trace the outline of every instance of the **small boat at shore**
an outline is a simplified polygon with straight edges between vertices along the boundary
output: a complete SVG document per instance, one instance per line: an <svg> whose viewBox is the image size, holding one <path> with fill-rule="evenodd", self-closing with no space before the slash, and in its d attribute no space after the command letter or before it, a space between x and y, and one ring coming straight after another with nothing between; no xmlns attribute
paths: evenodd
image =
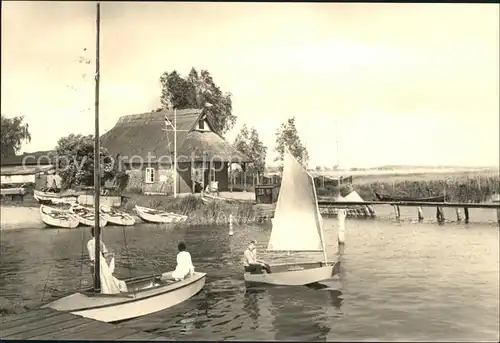
<svg viewBox="0 0 500 343"><path fill-rule="evenodd" d="M254 200L246 199L237 199L222 197L215 195L207 193L203 193L201 196L201 200L206 204L209 204L215 201L222 201L231 204L243 204L245 203L252 204L256 202Z"/></svg>
<svg viewBox="0 0 500 343"><path fill-rule="evenodd" d="M80 223L72 214L69 210L60 209L49 207L41 204L40 209L40 213L42 221L49 227L66 228L76 228Z"/></svg>
<svg viewBox="0 0 500 343"><path fill-rule="evenodd" d="M396 196L392 196L385 194L377 192L374 192L377 199L377 200L382 201L386 201L403 202L407 201L414 202L445 202L446 198L444 195L439 196L427 197L414 197Z"/></svg>
<svg viewBox="0 0 500 343"><path fill-rule="evenodd" d="M135 218L130 215L124 212L114 209L109 206L101 206L100 208L100 212L102 216L103 217L107 220L108 224L112 224L124 226L131 226L135 224Z"/></svg>
<svg viewBox="0 0 500 343"><path fill-rule="evenodd" d="M90 207L86 207L76 204L75 204L70 207L70 211L73 216L82 224L88 226L94 226L95 220L94 209ZM107 220L101 213L99 216L100 218L99 225L101 228L107 225Z"/></svg>
<svg viewBox="0 0 500 343"><path fill-rule="evenodd" d="M75 204L77 201L77 197L72 195L61 195L61 193L51 192L47 192L36 190L34 190L34 199L41 204Z"/></svg>
<svg viewBox="0 0 500 343"><path fill-rule="evenodd" d="M135 208L137 214L142 220L146 222L157 223L176 223L183 222L187 220L187 216L178 214L171 212L162 211L144 207L136 205Z"/></svg>

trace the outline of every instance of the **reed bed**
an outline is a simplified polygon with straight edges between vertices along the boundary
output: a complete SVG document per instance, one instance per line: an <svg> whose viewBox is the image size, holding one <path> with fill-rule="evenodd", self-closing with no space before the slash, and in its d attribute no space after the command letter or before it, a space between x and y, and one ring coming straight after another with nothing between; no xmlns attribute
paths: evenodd
<svg viewBox="0 0 500 343"><path fill-rule="evenodd" d="M354 181L352 188L366 201L377 200L373 191L395 196L422 197L427 197L445 195L448 202L477 203L489 201L492 195L500 193L500 178L498 173L493 173L488 175L481 174L475 175L461 175L455 176L443 175L439 175L431 179L385 181L377 181L369 183L358 184ZM339 187L332 187L318 190L318 195L323 196L336 196L337 194L346 195L348 187L344 185Z"/></svg>
<svg viewBox="0 0 500 343"><path fill-rule="evenodd" d="M170 196L141 196L132 197L125 206L125 210L131 211L136 204L151 208L183 214L188 216L186 224L196 225L211 224L225 224L229 223L229 218L232 214L233 224L243 224L255 222L255 213L253 203L228 203L221 201L217 201L206 204L198 197L191 195L174 198Z"/></svg>

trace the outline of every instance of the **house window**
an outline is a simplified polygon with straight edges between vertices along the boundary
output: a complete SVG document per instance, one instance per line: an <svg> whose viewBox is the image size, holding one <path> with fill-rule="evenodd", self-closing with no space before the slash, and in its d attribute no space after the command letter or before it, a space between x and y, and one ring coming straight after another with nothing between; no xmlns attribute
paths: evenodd
<svg viewBox="0 0 500 343"><path fill-rule="evenodd" d="M205 123L203 119L199 120L199 128L200 130L204 130L205 129L205 125L204 125Z"/></svg>
<svg viewBox="0 0 500 343"><path fill-rule="evenodd" d="M145 183L154 183L155 181L155 172L154 168L146 168L145 173Z"/></svg>

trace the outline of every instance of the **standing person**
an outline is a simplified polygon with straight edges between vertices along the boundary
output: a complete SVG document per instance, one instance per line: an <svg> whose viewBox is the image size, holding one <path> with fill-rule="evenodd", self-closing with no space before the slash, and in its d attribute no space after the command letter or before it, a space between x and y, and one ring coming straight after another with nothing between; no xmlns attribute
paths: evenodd
<svg viewBox="0 0 500 343"><path fill-rule="evenodd" d="M172 273L172 277L177 281L182 280L188 276L192 276L194 273L194 268L191 257L190 253L186 251L186 246L184 242L180 242L178 245L178 250L179 252L176 259L177 263L176 269Z"/></svg>
<svg viewBox="0 0 500 343"><path fill-rule="evenodd" d="M94 227L91 227L91 232L92 238L88 241L87 246L90 262L90 270L92 275L94 275L95 271L95 244ZM101 239L100 244L100 250L104 258L108 258L108 257L112 256L108 251L106 246L105 245Z"/></svg>
<svg viewBox="0 0 500 343"><path fill-rule="evenodd" d="M269 265L265 262L261 260L257 260L257 255L256 242L255 240L251 240L247 248L244 252L244 266L245 272L248 272L252 274L262 274L262 269L264 269L267 273L271 273L271 269Z"/></svg>

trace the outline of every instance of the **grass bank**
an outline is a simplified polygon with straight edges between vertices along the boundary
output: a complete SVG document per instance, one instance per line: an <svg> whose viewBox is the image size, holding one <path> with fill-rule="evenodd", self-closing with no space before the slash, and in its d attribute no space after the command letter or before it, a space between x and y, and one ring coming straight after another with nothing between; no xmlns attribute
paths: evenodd
<svg viewBox="0 0 500 343"><path fill-rule="evenodd" d="M141 206L183 214L188 216L186 224L227 224L229 221L229 216L232 215L234 224L240 224L255 222L255 213L253 204L247 203L234 203L230 204L221 201L217 201L209 204L205 204L200 197L192 195L182 196L175 198L171 196L151 195L131 195L123 208L126 212L131 212L136 204Z"/></svg>
<svg viewBox="0 0 500 343"><path fill-rule="evenodd" d="M352 188L365 200L376 200L373 191L378 191L386 194L415 197L426 197L446 194L449 202L472 202L474 203L488 201L493 194L500 193L500 178L498 172L491 172L488 173L427 174L401 175L376 179L372 178L363 180L354 178ZM346 193L345 185L340 187L330 187L318 190L318 195L325 196L334 196L339 193L343 195Z"/></svg>

